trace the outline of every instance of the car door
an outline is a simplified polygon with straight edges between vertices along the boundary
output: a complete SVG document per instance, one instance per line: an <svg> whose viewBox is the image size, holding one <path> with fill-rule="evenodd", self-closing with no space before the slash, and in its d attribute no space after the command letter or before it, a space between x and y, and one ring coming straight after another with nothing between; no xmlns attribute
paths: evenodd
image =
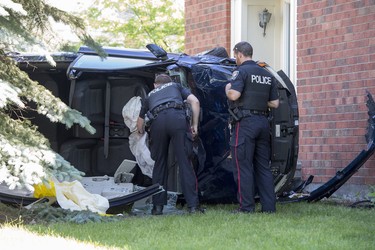
<svg viewBox="0 0 375 250"><path fill-rule="evenodd" d="M294 86L286 74L282 71L275 72L270 66L265 65L266 69L273 74L279 83L280 103L278 109L271 109L271 144L272 149L271 160L271 169L275 178L275 191L278 195L289 189L298 178L296 177L299 143L298 145L299 133L299 124L298 120L299 118L297 97Z"/></svg>

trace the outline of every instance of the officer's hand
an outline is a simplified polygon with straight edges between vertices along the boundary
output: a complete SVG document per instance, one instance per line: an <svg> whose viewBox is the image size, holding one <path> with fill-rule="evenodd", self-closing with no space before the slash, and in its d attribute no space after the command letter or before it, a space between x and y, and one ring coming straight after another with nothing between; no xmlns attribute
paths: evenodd
<svg viewBox="0 0 375 250"><path fill-rule="evenodd" d="M139 134L143 134L145 132L144 129L144 119L140 117L137 119L137 129Z"/></svg>
<svg viewBox="0 0 375 250"><path fill-rule="evenodd" d="M198 135L198 127L196 126L191 126L191 128L193 139L195 139Z"/></svg>

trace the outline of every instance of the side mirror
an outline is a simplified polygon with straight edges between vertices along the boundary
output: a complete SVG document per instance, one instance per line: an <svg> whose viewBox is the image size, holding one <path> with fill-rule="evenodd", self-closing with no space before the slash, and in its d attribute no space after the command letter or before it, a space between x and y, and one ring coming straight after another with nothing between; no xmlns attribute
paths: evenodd
<svg viewBox="0 0 375 250"><path fill-rule="evenodd" d="M154 55L158 58L164 60L165 60L169 57L167 57L167 52L162 48L155 44L150 44L146 45L147 49Z"/></svg>

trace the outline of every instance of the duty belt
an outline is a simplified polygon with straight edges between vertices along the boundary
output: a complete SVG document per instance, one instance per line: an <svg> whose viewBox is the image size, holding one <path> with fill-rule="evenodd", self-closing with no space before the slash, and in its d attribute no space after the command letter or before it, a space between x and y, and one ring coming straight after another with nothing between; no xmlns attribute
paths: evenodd
<svg viewBox="0 0 375 250"><path fill-rule="evenodd" d="M158 113L166 109L172 108L177 109L183 109L185 105L174 102L168 102L163 104L162 104L154 108L151 112L154 117L156 117Z"/></svg>
<svg viewBox="0 0 375 250"><path fill-rule="evenodd" d="M252 110L248 110L244 109L246 110L241 110L242 113L245 118L245 116L256 115L260 115L267 116L268 114L268 112L266 111Z"/></svg>

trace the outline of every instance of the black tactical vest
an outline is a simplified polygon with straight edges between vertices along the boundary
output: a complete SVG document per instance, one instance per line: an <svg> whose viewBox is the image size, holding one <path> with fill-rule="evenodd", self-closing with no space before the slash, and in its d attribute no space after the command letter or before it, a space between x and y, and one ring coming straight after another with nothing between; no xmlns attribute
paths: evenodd
<svg viewBox="0 0 375 250"><path fill-rule="evenodd" d="M176 83L170 82L172 83L168 83L164 84L157 88L151 91L148 96L148 101L149 107L148 107L150 111L154 109L156 107L162 104L169 102L174 102L178 104L183 104L183 99L179 85Z"/></svg>
<svg viewBox="0 0 375 250"><path fill-rule="evenodd" d="M269 98L270 96L271 84L274 84L274 79L272 75L261 67L254 63L248 63L244 62L238 69L244 77L244 88L239 99L233 102L230 102L230 108L235 108L237 107L241 109L248 110L267 111Z"/></svg>

